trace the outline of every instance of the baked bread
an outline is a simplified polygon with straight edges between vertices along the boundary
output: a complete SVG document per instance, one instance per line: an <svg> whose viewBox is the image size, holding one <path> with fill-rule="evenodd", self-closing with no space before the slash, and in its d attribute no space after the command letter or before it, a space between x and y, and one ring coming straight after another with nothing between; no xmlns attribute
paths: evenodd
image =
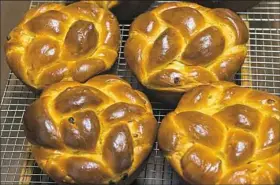
<svg viewBox="0 0 280 185"><path fill-rule="evenodd" d="M29 10L19 25L13 29L6 44L6 51L7 61L11 69L19 79L20 79L26 84L36 89L41 89L51 84L61 81L73 81L84 82L91 77L108 69L112 66L116 59L119 46L120 36L119 24L114 15L107 9L103 9L94 2L77 2L67 6L60 4L56 4L52 3L44 4L34 9Z"/></svg>
<svg viewBox="0 0 280 185"><path fill-rule="evenodd" d="M32 152L34 157L38 164L52 179L61 184L97 185L104 184L129 184L136 178L141 166L151 151L157 132L157 122L153 115L151 106L145 95L137 90L133 90L129 84L116 76L110 75L101 75L91 79L84 84L76 82L61 82L52 85L43 92L40 98L29 106L24 116L24 128L27 139L32 145Z"/></svg>
<svg viewBox="0 0 280 185"><path fill-rule="evenodd" d="M165 117L162 122L159 129L158 140L159 146L167 159L182 178L192 184L280 184L280 98L276 96L264 92L240 87L228 82L218 82L211 85L202 85L195 88L184 94L176 109Z"/></svg>
<svg viewBox="0 0 280 185"><path fill-rule="evenodd" d="M163 4L151 11L140 15L132 24L128 40L125 46L125 57L129 66L136 75L139 81L147 88L156 91L159 95L162 92L181 93L199 85L213 82L221 80L231 80L244 62L247 51L246 44L248 40L248 30L245 24L240 17L233 12L227 9L209 9L193 3L179 2L168 3Z"/></svg>
<svg viewBox="0 0 280 185"><path fill-rule="evenodd" d="M80 0L83 1L92 1L96 2L96 5L97 3L100 7L109 9L113 7L118 5L119 3L120 5L120 1L119 0L107 1L103 1L89 0Z"/></svg>

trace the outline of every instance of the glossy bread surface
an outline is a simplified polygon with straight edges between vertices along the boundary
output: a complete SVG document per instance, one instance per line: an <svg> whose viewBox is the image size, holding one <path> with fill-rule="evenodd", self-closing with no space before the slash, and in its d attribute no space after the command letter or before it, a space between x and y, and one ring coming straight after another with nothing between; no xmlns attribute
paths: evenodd
<svg viewBox="0 0 280 185"><path fill-rule="evenodd" d="M93 2L78 2L65 6L61 4L47 3L28 11L23 19L18 26L13 29L10 34L10 40L6 41L5 49L8 63L12 71L26 84L36 89L42 89L54 83L62 81L72 81L85 82L90 78L110 68L115 61L119 47L120 33L118 21L112 13L107 9L92 1Z"/></svg>
<svg viewBox="0 0 280 185"><path fill-rule="evenodd" d="M121 2L119 0L116 0L112 1L94 1L100 6L104 8L110 9L115 6L119 5ZM80 0L83 1L93 1L95 0Z"/></svg>
<svg viewBox="0 0 280 185"><path fill-rule="evenodd" d="M264 92L240 87L228 82L217 82L210 85L202 85L195 88L184 94L176 109L165 117L162 122L159 129L158 138L159 145L167 159L183 179L192 184L230 184L234 185L239 184L279 184L280 182L280 117L280 98L276 96Z"/></svg>
<svg viewBox="0 0 280 185"><path fill-rule="evenodd" d="M147 157L152 148L156 136L157 128L157 122L153 115L151 106L146 96L137 90L133 90L129 84L116 76L110 75L102 75L93 78L83 84L76 82L61 82L53 85L44 91L40 98L30 105L24 116L24 128L27 139L32 145L32 149L33 155L39 166L52 178L58 183L86 185L93 185L108 184L110 181L116 183L124 181L123 183L129 183L137 169L138 169Z"/></svg>
<svg viewBox="0 0 280 185"><path fill-rule="evenodd" d="M230 10L226 9L209 9L193 3L181 2L172 2L163 4L151 11L145 13L136 18L131 27L129 37L125 47L125 57L130 67L142 84L149 89L168 92L184 92L196 86L221 80L231 80L244 62L247 52L246 44L248 40L248 30L245 24L239 16Z"/></svg>

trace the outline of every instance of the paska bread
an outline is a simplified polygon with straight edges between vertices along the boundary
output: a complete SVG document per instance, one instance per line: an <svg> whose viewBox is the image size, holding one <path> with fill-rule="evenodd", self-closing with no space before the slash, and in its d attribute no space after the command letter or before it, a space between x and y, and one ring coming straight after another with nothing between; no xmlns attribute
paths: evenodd
<svg viewBox="0 0 280 185"><path fill-rule="evenodd" d="M145 95L137 90L133 90L129 84L116 76L110 75L101 75L93 78L83 84L76 82L62 82L52 85L42 93L39 99L30 105L24 115L24 128L27 139L32 145L32 153L37 163L52 179L61 184L95 185L106 184L129 184L135 179L141 170L141 166L150 153L156 137L157 129L157 122L153 115L151 106Z"/></svg>
<svg viewBox="0 0 280 185"><path fill-rule="evenodd" d="M248 30L245 24L239 16L230 10L226 9L210 9L193 3L181 2L168 3L163 4L153 10L138 16L132 24L127 42L125 48L125 57L131 69L135 74L140 82L148 89L155 91L157 98L164 93L179 94L199 85L222 80L231 80L244 62L247 52L246 44L248 40ZM171 97L161 99L168 101Z"/></svg>
<svg viewBox="0 0 280 185"><path fill-rule="evenodd" d="M61 81L73 81L84 82L91 77L111 68L116 59L119 46L120 34L119 25L117 19L107 8L103 8L94 2L78 2L66 6L62 4L48 3L28 11L20 24L11 31L9 38L5 46L7 62L14 74L26 84L36 89L42 89L51 84Z"/></svg>
<svg viewBox="0 0 280 185"><path fill-rule="evenodd" d="M265 92L240 87L228 82L218 82L211 85L202 85L195 88L184 94L176 109L165 117L160 126L158 137L159 145L167 159L173 167L184 180L192 184L280 184L280 98Z"/></svg>

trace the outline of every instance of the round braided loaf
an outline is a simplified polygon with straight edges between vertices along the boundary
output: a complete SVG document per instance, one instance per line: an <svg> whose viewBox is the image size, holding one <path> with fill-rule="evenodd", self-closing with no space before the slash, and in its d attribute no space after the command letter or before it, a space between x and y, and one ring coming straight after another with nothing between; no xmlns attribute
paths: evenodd
<svg viewBox="0 0 280 185"><path fill-rule="evenodd" d="M240 17L233 12L227 9L211 9L192 3L178 2L162 4L153 10L139 16L132 24L129 37L125 47L125 57L130 67L144 86L157 91L178 92L184 92L196 86L221 80L231 80L236 72L239 70L245 59L247 51L246 46L248 39L248 30L245 24Z"/></svg>
<svg viewBox="0 0 280 185"><path fill-rule="evenodd" d="M202 85L195 88L186 93L180 101L177 108L163 119L159 130L158 139L159 145L167 159L178 173L187 181L194 184L280 184L280 98L276 96L263 92L240 87L228 82L217 82L211 85Z"/></svg>
<svg viewBox="0 0 280 185"><path fill-rule="evenodd" d="M136 176L141 165L147 157L151 150L156 137L157 127L157 122L153 115L151 106L145 95L137 90L133 90L129 84L118 77L111 75L101 75L93 78L84 84L76 82L62 82L52 85L43 92L40 98L29 106L24 116L24 129L28 140L32 145L32 153L39 166L53 179L59 183L65 184L94 185L107 184L111 182L129 184Z"/></svg>
<svg viewBox="0 0 280 185"><path fill-rule="evenodd" d="M15 74L19 78L28 85L37 89L41 89L51 84L61 81L73 81L83 82L87 80L91 77L110 68L115 61L119 47L120 33L118 21L112 13L106 8L102 8L94 2L78 2L66 6L61 4L47 3L28 11L20 24L10 32L10 37L6 44L6 51L7 61L11 69Z"/></svg>

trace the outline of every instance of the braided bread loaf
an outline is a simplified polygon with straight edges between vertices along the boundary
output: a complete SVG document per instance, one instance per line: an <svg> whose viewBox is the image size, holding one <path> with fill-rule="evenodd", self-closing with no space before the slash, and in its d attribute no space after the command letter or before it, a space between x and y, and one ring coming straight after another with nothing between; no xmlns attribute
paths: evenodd
<svg viewBox="0 0 280 185"><path fill-rule="evenodd" d="M129 184L136 177L141 165L147 157L151 150L156 137L157 127L157 123L153 115L151 106L145 95L137 90L133 90L128 83L113 75L101 75L93 78L84 84L76 82L62 82L54 84L45 90L39 99L34 102L27 110L24 116L24 129L28 140L32 145L32 153L39 166L53 179L58 183L86 185L96 185L112 183L121 184Z"/></svg>
<svg viewBox="0 0 280 185"><path fill-rule="evenodd" d="M164 91L177 93L186 91L189 89L202 84L215 82L221 80L231 80L244 62L247 53L246 44L248 40L248 30L245 24L238 15L227 9L209 9L193 3L178 2L162 4L155 9L139 16L132 24L129 37L125 47L125 57L130 67L142 84L149 89L162 92Z"/></svg>
<svg viewBox="0 0 280 185"><path fill-rule="evenodd" d="M44 4L34 9L29 10L22 21L10 34L10 40L7 41L6 48L7 61L11 69L15 74L19 78L25 83L30 86L37 89L41 89L51 84L61 81L73 81L83 82L87 80L91 77L110 68L115 61L119 47L120 33L118 22L114 15L106 9L103 9L94 2L77 2L67 6L60 4Z"/></svg>
<svg viewBox="0 0 280 185"><path fill-rule="evenodd" d="M165 117L160 125L158 137L159 146L163 151L165 156L179 175L189 182L195 184L280 184L280 98L276 96L263 92L240 87L228 82L217 82L211 85L202 85L195 88L186 93L182 98L176 109Z"/></svg>

